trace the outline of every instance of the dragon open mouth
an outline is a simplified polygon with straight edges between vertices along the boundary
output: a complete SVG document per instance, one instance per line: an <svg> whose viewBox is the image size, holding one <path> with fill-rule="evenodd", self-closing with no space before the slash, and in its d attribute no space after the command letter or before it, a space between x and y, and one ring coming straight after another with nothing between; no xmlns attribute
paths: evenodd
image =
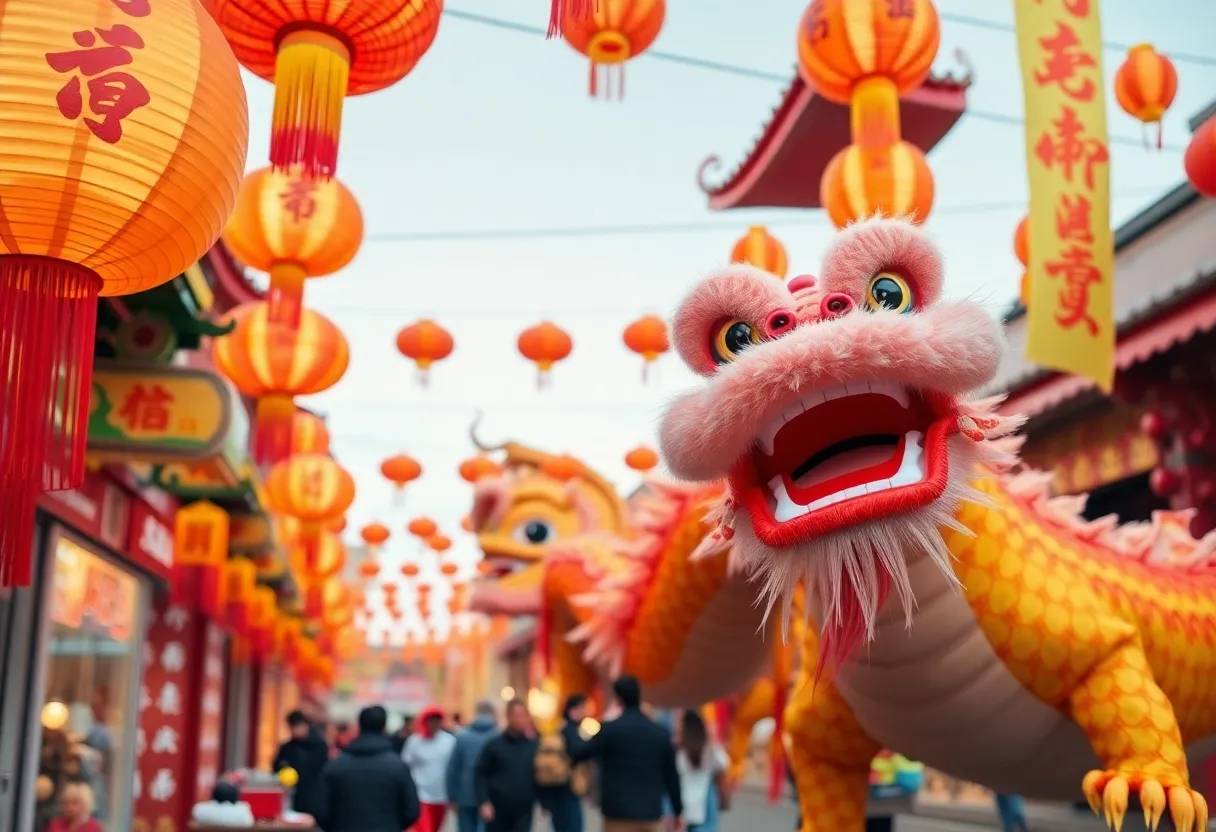
<svg viewBox="0 0 1216 832"><path fill-rule="evenodd" d="M897 511L923 507L944 492L948 464L945 443L954 423L948 398L919 394L891 382L849 382L843 385L801 393L761 429L752 452L738 462L731 474L732 488L750 514L757 536L768 546L784 546Z"/></svg>
<svg viewBox="0 0 1216 832"><path fill-rule="evenodd" d="M482 559L489 567L489 576L495 578L502 578L513 574L525 568L530 564L512 557L500 556L487 556Z"/></svg>

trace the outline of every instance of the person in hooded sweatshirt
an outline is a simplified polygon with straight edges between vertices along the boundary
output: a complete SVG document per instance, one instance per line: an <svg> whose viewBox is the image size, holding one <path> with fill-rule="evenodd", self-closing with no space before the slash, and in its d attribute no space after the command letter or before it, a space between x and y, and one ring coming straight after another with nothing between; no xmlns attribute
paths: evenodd
<svg viewBox="0 0 1216 832"><path fill-rule="evenodd" d="M339 756L326 764L317 786L314 817L317 827L325 832L401 832L417 823L421 813L416 788L408 768L394 751L389 737L385 733L388 713L379 705L362 709L358 717L359 735L344 748Z"/></svg>
<svg viewBox="0 0 1216 832"><path fill-rule="evenodd" d="M299 777L294 790L291 807L294 811L315 816L313 802L316 788L322 769L329 760L329 747L323 736L300 710L293 710L287 716L286 720L290 733L290 738L280 746L272 767L276 773L286 768L293 768Z"/></svg>
<svg viewBox="0 0 1216 832"><path fill-rule="evenodd" d="M220 779L214 786L210 800L196 804L192 807L191 820L199 826L242 828L252 828L256 823L250 804L240 800L240 791L233 783Z"/></svg>
<svg viewBox="0 0 1216 832"><path fill-rule="evenodd" d="M516 698L507 704L507 727L502 733L487 743L475 767L474 789L479 806L479 814L485 825L486 832L530 832L536 796L535 777L535 764L538 742L535 737L531 717L523 700Z"/></svg>
<svg viewBox="0 0 1216 832"><path fill-rule="evenodd" d="M447 766L447 794L458 819L458 832L480 832L481 826L477 797L474 788L474 777L476 764L486 744L499 733L494 706L489 700L477 703L472 722L456 734L456 742Z"/></svg>
<svg viewBox="0 0 1216 832"><path fill-rule="evenodd" d="M419 716L420 730L408 738L401 755L403 760L409 768L416 784L421 805L421 817L418 823L418 832L439 832L445 819L448 801L447 778L448 764L456 743L456 738L450 733L443 730L444 713L441 709L432 707L424 710Z"/></svg>

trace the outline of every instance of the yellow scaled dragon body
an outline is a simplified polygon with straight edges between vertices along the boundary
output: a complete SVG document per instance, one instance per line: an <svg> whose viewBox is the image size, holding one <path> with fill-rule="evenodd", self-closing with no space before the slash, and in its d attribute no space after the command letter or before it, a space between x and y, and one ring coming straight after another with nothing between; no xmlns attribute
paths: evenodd
<svg viewBox="0 0 1216 832"><path fill-rule="evenodd" d="M662 453L673 473L689 481L726 482L716 530L697 555L711 557L729 548L736 569L750 576L764 605L783 616L800 614L796 591L806 591L801 666L785 717L786 745L802 804L803 832L862 832L871 760L883 746L958 778L1033 798L1068 800L1084 795L1113 828L1120 828L1134 796L1150 829L1166 818L1183 832L1205 827L1208 803L1192 786L1188 765L1216 750L1216 537L1190 539L1183 515L1160 512L1149 525L1080 518L1083 500L1048 496L1049 476L1019 469L1013 433L1020 421L997 413L998 401L965 399L995 376L1003 345L997 324L975 304L943 300L941 256L920 229L902 221L870 220L843 230L829 249L819 276L782 281L750 267L734 266L705 280L682 303L672 329L681 358L708 383L674 402L663 417Z"/></svg>

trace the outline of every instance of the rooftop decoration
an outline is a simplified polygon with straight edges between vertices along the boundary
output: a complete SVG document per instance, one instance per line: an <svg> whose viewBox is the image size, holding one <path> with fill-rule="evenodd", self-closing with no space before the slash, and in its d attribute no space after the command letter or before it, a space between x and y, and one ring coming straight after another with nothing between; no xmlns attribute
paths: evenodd
<svg viewBox="0 0 1216 832"><path fill-rule="evenodd" d="M225 319L236 324L233 332L214 341L213 353L216 366L244 395L258 400L254 429L253 452L255 460L262 464L272 464L286 457L291 451L293 424L297 410L292 400L294 396L318 393L328 389L344 375L349 363L349 347L340 330L326 318L311 310L303 309L298 330L271 321L270 305L264 301L239 306L228 313Z"/></svg>
<svg viewBox="0 0 1216 832"><path fill-rule="evenodd" d="M730 259L731 263L747 263L784 279L788 271L788 257L784 245L763 226L751 226L745 234L737 241L732 249Z"/></svg>
<svg viewBox="0 0 1216 832"><path fill-rule="evenodd" d="M1178 85L1177 71L1169 58L1157 52L1151 44L1141 43L1130 48L1125 59L1116 72L1114 82L1116 99L1123 110L1146 125L1156 124L1156 148L1161 149L1163 136L1161 120L1175 98Z"/></svg>
<svg viewBox="0 0 1216 832"><path fill-rule="evenodd" d="M918 87L927 76L938 51L941 30L932 0L910 0L897 4L876 0L813 0L804 14L797 34L801 75L824 97L851 107L851 144L839 151L824 170L819 199L837 228L879 212L891 216L906 216L923 223L933 203L933 179L921 150L901 137L899 96Z"/></svg>
<svg viewBox="0 0 1216 832"><path fill-rule="evenodd" d="M559 10L562 35L573 48L590 59L589 94L594 97L602 93L606 98L612 95L612 76L616 77L616 94L619 100L624 94L624 64L650 47L661 31L665 17L666 0L594 0L594 8L589 15L580 5L567 2Z"/></svg>
<svg viewBox="0 0 1216 832"><path fill-rule="evenodd" d="M417 369L419 384L425 387L428 382L430 369L434 362L445 359L450 356L454 348L454 340L451 334L442 326L429 319L422 319L404 328L398 333L396 341L398 350L406 357L414 361Z"/></svg>
<svg viewBox="0 0 1216 832"><path fill-rule="evenodd" d="M282 173L265 168L247 174L241 186L235 209L224 231L223 240L230 253L246 265L270 275L270 289L268 295L271 320L293 329L299 326L305 279L330 275L346 266L359 250L363 237L363 218L358 204L349 190L335 179L320 181L306 177L298 167Z"/></svg>
<svg viewBox="0 0 1216 832"><path fill-rule="evenodd" d="M238 69L214 24L188 0L130 0L100 4L95 0L64 0L48 5L27 0L11 0L0 6L0 144L9 149L0 165L0 200L4 204L0 259L0 365L8 368L0 418L0 573L0 585L28 585L35 499L39 491L71 489L83 481L86 428L98 297L131 294L163 284L189 268L216 241L232 206L245 158L248 128L246 100Z"/></svg>
<svg viewBox="0 0 1216 832"><path fill-rule="evenodd" d="M668 326L663 319L655 315L646 315L629 324L624 331L623 338L626 347L643 358L642 375L643 384L648 381L650 365L670 349Z"/></svg>
<svg viewBox="0 0 1216 832"><path fill-rule="evenodd" d="M434 42L442 8L442 0L349 0L340 4L321 0L204 0L204 5L223 30L239 62L252 73L276 85L271 135L270 162L279 171L299 164L308 178L327 178L335 174L344 97L380 91L405 78Z"/></svg>
<svg viewBox="0 0 1216 832"><path fill-rule="evenodd" d="M544 388L549 382L548 375L554 364L565 359L571 354L573 345L571 337L562 329L549 321L545 321L526 330L518 337L517 346L521 355L536 365L538 371L537 382L538 389Z"/></svg>

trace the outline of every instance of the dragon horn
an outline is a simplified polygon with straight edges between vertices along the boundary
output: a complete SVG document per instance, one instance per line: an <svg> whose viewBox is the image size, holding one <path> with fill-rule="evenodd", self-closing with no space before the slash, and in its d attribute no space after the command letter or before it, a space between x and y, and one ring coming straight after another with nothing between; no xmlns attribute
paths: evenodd
<svg viewBox="0 0 1216 832"><path fill-rule="evenodd" d="M481 451L487 453L506 449L508 443L503 443L496 446L489 446L483 443L477 436L477 427L481 423L484 413L479 408L469 429L469 436L473 445Z"/></svg>

